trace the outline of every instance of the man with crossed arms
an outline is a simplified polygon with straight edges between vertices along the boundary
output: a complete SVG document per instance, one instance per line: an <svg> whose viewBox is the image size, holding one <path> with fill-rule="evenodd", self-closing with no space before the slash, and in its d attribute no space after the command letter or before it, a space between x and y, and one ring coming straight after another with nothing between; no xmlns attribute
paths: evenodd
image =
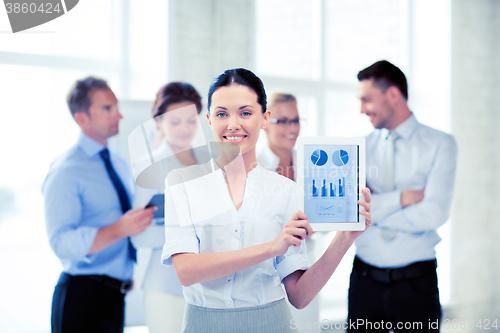
<svg viewBox="0 0 500 333"><path fill-rule="evenodd" d="M130 210L132 178L125 162L107 149L107 139L117 134L119 121L122 117L118 110L116 97L105 81L89 77L75 83L68 95L68 104L71 114L82 130L75 146L53 162L42 188L45 201L45 211L46 227L51 247L62 262L63 270L53 295L51 323L53 333L70 332L94 332L118 333L123 332L124 320L124 295L131 287L131 281L136 253L128 237L141 233L151 222L156 208Z"/></svg>
<svg viewBox="0 0 500 333"><path fill-rule="evenodd" d="M348 318L352 323L359 319L373 323L391 323L393 330L398 331L397 323L423 323L419 331L429 331L429 323L442 319L436 271L435 246L441 239L435 230L448 220L454 185L457 156L457 146L452 136L419 123L407 105L408 93L406 77L400 69L387 61L380 61L359 72L358 98L361 102L361 112L368 116L376 130L366 137L366 163L367 185L372 191L372 207L373 225L356 240L357 250L350 281ZM351 332L370 331L371 327L361 326L347 330Z"/></svg>

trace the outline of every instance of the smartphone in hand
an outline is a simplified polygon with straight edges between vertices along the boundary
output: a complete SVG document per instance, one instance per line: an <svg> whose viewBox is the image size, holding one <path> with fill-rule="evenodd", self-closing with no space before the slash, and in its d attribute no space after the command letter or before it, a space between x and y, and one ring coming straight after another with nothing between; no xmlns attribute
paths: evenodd
<svg viewBox="0 0 500 333"><path fill-rule="evenodd" d="M164 222L164 194L157 194L153 196L149 202L145 207L145 209L149 208L150 207L155 206L158 208L155 212L154 214L153 221L155 224L163 224Z"/></svg>

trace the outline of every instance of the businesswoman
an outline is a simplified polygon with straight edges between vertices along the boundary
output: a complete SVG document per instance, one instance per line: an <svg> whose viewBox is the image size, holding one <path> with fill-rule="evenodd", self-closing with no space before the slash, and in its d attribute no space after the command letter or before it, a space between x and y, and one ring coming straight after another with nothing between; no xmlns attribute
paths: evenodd
<svg viewBox="0 0 500 333"><path fill-rule="evenodd" d="M296 142L300 131L300 120L297 105L297 101L294 95L288 93L276 92L271 95L268 107L270 111L271 115L268 126L264 129L267 137L267 144L262 144L256 152L257 162L267 170L274 171L292 180L296 180L295 167L296 152L294 148Z"/></svg>
<svg viewBox="0 0 500 333"><path fill-rule="evenodd" d="M173 171L167 176L166 203L176 208L166 213L166 241L161 258L164 264L173 265L180 282L184 287L184 295L187 303L182 332L291 332L290 312L284 300L283 282L291 304L298 308L304 308L327 282L347 250L361 232L339 232L321 258L311 267L308 262L303 240L309 237L313 232L304 213L297 210L297 191L295 183L289 179L263 168L256 162L255 147L261 128L267 127L270 117L266 107L266 97L262 81L247 69L229 69L216 78L209 89L207 118L216 140L221 146L219 155L208 163ZM371 219L369 189L362 189L367 201L358 203L367 209L363 213L369 226Z"/></svg>
<svg viewBox="0 0 500 333"><path fill-rule="evenodd" d="M198 115L202 109L201 97L192 85L182 82L172 82L160 88L153 104L153 115L158 129L155 138L159 145L152 152L155 161L161 161L163 171L166 175L170 170L195 164L209 160L200 150L191 149L191 143L198 128ZM142 233L132 238L133 245L138 248L151 248L152 250L142 287L144 291L145 320L150 333L180 332L185 305L182 293L182 287L178 280L172 267L161 265L161 250L165 242L164 226L153 223ZM143 206L150 200L153 195L163 193L164 189L151 189L137 188L134 206Z"/></svg>

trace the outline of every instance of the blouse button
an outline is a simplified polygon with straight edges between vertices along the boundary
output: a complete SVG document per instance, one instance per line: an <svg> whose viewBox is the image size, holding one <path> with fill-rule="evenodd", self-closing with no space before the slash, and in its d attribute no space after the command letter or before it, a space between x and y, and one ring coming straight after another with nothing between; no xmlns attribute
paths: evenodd
<svg viewBox="0 0 500 333"><path fill-rule="evenodd" d="M236 230L235 228L235 232L238 232L237 228Z"/></svg>
<svg viewBox="0 0 500 333"><path fill-rule="evenodd" d="M230 282L230 278L227 282L229 283Z"/></svg>

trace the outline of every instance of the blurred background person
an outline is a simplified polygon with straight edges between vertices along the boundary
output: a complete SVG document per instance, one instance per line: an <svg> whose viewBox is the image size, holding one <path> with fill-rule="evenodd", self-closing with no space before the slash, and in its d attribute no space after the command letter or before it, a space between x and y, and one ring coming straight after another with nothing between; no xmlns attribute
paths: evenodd
<svg viewBox="0 0 500 333"><path fill-rule="evenodd" d="M297 105L297 101L294 95L287 93L277 92L271 95L269 103L269 109L271 112L271 118L268 127L264 130L267 135L267 144L261 144L257 153L257 160L264 168L278 173L292 180L295 180L294 162L296 159L296 151L293 149L300 131L300 120Z"/></svg>
<svg viewBox="0 0 500 333"><path fill-rule="evenodd" d="M161 138L161 142L157 142L157 148L152 151L153 156L156 161L161 161L165 178L170 170L196 164L209 158L201 155L200 150L191 149L191 143L198 129L198 116L202 109L201 96L191 84L183 82L172 82L161 87L156 96L153 106L153 113L157 126L157 132L153 139ZM162 220L149 226L144 233L132 239L134 245L138 248L148 248L152 250L142 285L144 297L145 320L150 333L165 332L180 332L183 319L185 304L181 286L172 267L161 265L160 259L165 239L165 232ZM141 188L139 183L134 206L142 206L149 202L152 196L164 193L164 188L152 189Z"/></svg>
<svg viewBox="0 0 500 333"><path fill-rule="evenodd" d="M46 229L51 247L64 267L54 291L52 303L51 328L53 333L70 332L124 332L124 296L131 288L136 251L130 243L130 237L143 231L151 223L155 209L142 207L130 210L131 184L132 178L126 163L118 156L108 150L108 139L118 134L118 125L122 117L118 109L117 99L105 80L90 77L76 81L68 94L67 102L72 116L82 130L76 145L52 163L42 188L45 204L45 215Z"/></svg>
<svg viewBox="0 0 500 333"><path fill-rule="evenodd" d="M383 59L358 72L358 97L361 102L361 113L368 116L375 130L366 137L366 170L382 170L378 172L367 172L367 185L373 193L373 226L364 234L356 240L357 249L350 280L348 303L348 320L354 322L360 318L371 322L392 322L393 328L399 322L424 323L423 331L439 331L439 326L428 327L428 323L438 323L442 316L436 269L437 265L435 246L442 240L436 230L447 221L453 196L457 158L457 146L453 136L419 123L408 105L408 84L405 75L397 66ZM371 331L367 329L353 329L349 327L348 332Z"/></svg>
<svg viewBox="0 0 500 333"><path fill-rule="evenodd" d="M269 109L271 112L271 116L268 127L264 131L266 132L267 142L260 145L256 156L258 163L268 170L273 171L295 181L297 176L295 168L296 154L294 147L300 131L300 119L297 104L297 99L293 94L281 92L276 92L271 95L269 103ZM293 318L299 323L304 323L303 327L308 327L306 323L311 323L311 329L302 328L300 331L314 332L320 332L319 327L314 328L314 323L319 321L319 297L315 297L306 308L299 310L294 307L289 305ZM314 255L314 246L316 235L312 235L314 237L306 239L306 244L309 261L314 263L317 259Z"/></svg>

